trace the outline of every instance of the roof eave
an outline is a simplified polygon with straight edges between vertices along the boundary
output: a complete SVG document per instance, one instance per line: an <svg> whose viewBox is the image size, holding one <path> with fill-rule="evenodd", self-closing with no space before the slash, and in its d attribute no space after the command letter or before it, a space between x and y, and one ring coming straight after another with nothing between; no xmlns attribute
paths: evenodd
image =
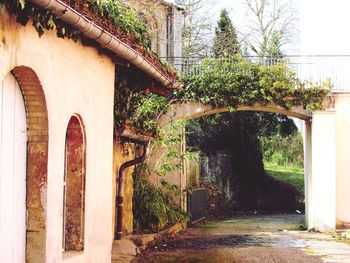
<svg viewBox="0 0 350 263"><path fill-rule="evenodd" d="M174 81L167 76L158 68L137 51L113 35L103 29L74 9L60 0L29 0L33 3L53 13L58 18L81 32L84 36L97 42L103 47L111 51L116 55L128 61L144 72L165 87L171 89L176 89L180 87L180 84Z"/></svg>

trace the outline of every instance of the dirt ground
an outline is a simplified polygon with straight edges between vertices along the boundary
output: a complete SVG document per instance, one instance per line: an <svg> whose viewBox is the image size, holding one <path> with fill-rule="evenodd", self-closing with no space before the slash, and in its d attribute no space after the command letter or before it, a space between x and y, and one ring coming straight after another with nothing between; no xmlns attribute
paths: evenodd
<svg viewBox="0 0 350 263"><path fill-rule="evenodd" d="M301 215L265 215L263 216L241 216L226 220L206 223L194 228L189 228L179 235L174 238L157 243L147 251L132 261L134 263L149 263L153 262L162 263L220 263L229 262L252 263L268 263L272 262L279 263L306 263L329 262L350 263L350 245L339 243L329 236L321 234L299 231L300 224L302 224L304 217Z"/></svg>

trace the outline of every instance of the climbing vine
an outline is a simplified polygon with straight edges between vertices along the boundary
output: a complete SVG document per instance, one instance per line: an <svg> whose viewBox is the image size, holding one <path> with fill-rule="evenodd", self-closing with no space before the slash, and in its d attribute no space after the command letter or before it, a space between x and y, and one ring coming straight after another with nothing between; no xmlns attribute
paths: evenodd
<svg viewBox="0 0 350 263"><path fill-rule="evenodd" d="M135 127L138 132L143 132L156 134L158 130L157 124L157 119L161 113L166 112L166 108L174 101L197 101L217 107L226 107L233 110L240 105L251 105L258 103L265 105L273 103L285 108L289 109L294 106L301 106L310 111L318 110L323 108L323 102L330 92L331 86L330 81L315 83L307 81L302 81L297 78L296 73L285 64L282 63L266 66L250 62L238 55L230 58L207 59L200 65L196 69L197 74L190 74L184 75L179 79L183 84L182 88L166 98L154 94L146 93L134 93L129 97L128 104L128 110L124 111L122 121L127 122L130 126ZM120 115L121 111L116 111L116 119L120 120ZM121 125L117 120L116 125Z"/></svg>
<svg viewBox="0 0 350 263"><path fill-rule="evenodd" d="M115 32L118 36L122 35L122 37L127 38L131 41L136 41L148 48L150 42L145 25L139 18L133 9L125 7L113 0L101 0L103 1L90 0L84 1L80 0L62 0L67 4L78 10L94 20L99 24L104 26L105 29L110 29ZM17 21L24 25L31 19L33 20L33 25L40 36L44 33L44 29L51 30L56 30L58 37L66 37L70 39L77 40L80 34L78 30L73 29L69 26L54 16L51 12L47 11L27 0L0 0L0 4L4 5L9 11L17 16Z"/></svg>
<svg viewBox="0 0 350 263"><path fill-rule="evenodd" d="M192 100L199 101L205 104L210 104L215 107L226 107L234 109L239 105L251 105L258 103L265 105L273 103L288 109L299 105L311 111L323 108L322 102L329 92L331 85L329 81L320 83L304 82L298 79L295 72L283 63L279 63L267 66L256 63L252 63L238 55L230 58L206 59L199 67L200 74L189 74L181 79L185 86L175 95L183 100Z"/></svg>
<svg viewBox="0 0 350 263"><path fill-rule="evenodd" d="M56 30L56 33L59 38L68 38L77 41L81 33L66 24L55 17L52 13L41 8L37 6L31 2L26 0L0 0L0 5L2 10L5 8L15 15L17 22L23 25L27 24L29 20L32 20L32 24L41 37L44 33L44 29L51 30Z"/></svg>

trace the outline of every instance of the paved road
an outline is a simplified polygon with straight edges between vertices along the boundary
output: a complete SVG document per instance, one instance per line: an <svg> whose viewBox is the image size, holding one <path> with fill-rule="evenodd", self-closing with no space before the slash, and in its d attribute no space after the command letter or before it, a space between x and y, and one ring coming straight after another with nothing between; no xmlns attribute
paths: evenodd
<svg viewBox="0 0 350 263"><path fill-rule="evenodd" d="M272 215L267 216L239 217L233 219L216 222L210 222L197 228L189 228L180 235L175 238L159 244L149 251L144 255L138 257L132 262L136 263L140 262L145 263L149 262L166 263L176 262L177 263L223 263L227 262L252 263L312 263L327 262L350 263L350 245L345 243L337 242L329 236L324 234L303 232L297 230L303 219L300 215Z"/></svg>

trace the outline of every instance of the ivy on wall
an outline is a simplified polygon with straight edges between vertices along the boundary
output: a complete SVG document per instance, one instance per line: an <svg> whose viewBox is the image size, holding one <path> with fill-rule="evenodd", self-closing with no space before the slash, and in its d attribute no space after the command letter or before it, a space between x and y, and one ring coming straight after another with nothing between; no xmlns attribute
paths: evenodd
<svg viewBox="0 0 350 263"><path fill-rule="evenodd" d="M56 30L56 33L59 38L68 38L77 41L81 33L66 24L55 17L52 13L41 8L35 5L31 2L27 0L0 0L0 5L8 10L13 14L16 15L16 19L19 24L26 25L31 19L33 25L40 36L44 35L44 29L51 30Z"/></svg>
<svg viewBox="0 0 350 263"><path fill-rule="evenodd" d="M253 105L257 103L264 105L271 103L284 107L285 109L289 109L293 106L301 106L311 111L323 108L322 102L329 93L331 85L329 81L320 83L304 82L298 79L295 72L283 63L279 63L272 65L263 65L256 63L252 63L245 59L241 55L228 58L206 59L199 67L200 73L191 75L184 76L182 80L184 87L175 95L182 100L192 100L199 101L205 104L210 104L215 107L226 107L234 109L239 105Z"/></svg>
<svg viewBox="0 0 350 263"><path fill-rule="evenodd" d="M104 22L106 26L112 26L118 30L115 34L122 35L130 40L128 41L135 41L148 48L150 42L145 25L138 17L136 13L133 9L125 7L112 0L105 0L101 1L91 0L74 0L62 0L67 4L71 5L76 8L81 12L92 17L96 18L97 22L103 23ZM75 41L79 38L80 32L72 28L54 16L51 12L47 11L27 0L0 0L0 4L7 8L11 13L16 15L19 23L26 25L31 18L35 28L40 36L44 33L44 29L51 30L56 30L57 36L62 38L66 37ZM102 21L107 18L108 22Z"/></svg>
<svg viewBox="0 0 350 263"><path fill-rule="evenodd" d="M266 66L250 62L238 55L230 58L207 59L200 65L195 74L188 74L181 77L180 80L183 84L183 88L175 92L170 96L166 98L154 94L142 93L133 93L129 98L129 102L128 110L124 111L122 122L127 123L139 132L156 134L158 130L156 121L160 114L166 112L167 107L174 101L197 101L217 107L226 107L233 110L240 105L253 105L257 103L264 105L271 103L284 107L285 109L289 109L294 106L301 106L310 111L323 109L323 101L329 94L331 87L330 81L317 83L302 81L297 78L296 73L285 64L281 63ZM120 117L121 111L116 111L116 125L122 125Z"/></svg>

